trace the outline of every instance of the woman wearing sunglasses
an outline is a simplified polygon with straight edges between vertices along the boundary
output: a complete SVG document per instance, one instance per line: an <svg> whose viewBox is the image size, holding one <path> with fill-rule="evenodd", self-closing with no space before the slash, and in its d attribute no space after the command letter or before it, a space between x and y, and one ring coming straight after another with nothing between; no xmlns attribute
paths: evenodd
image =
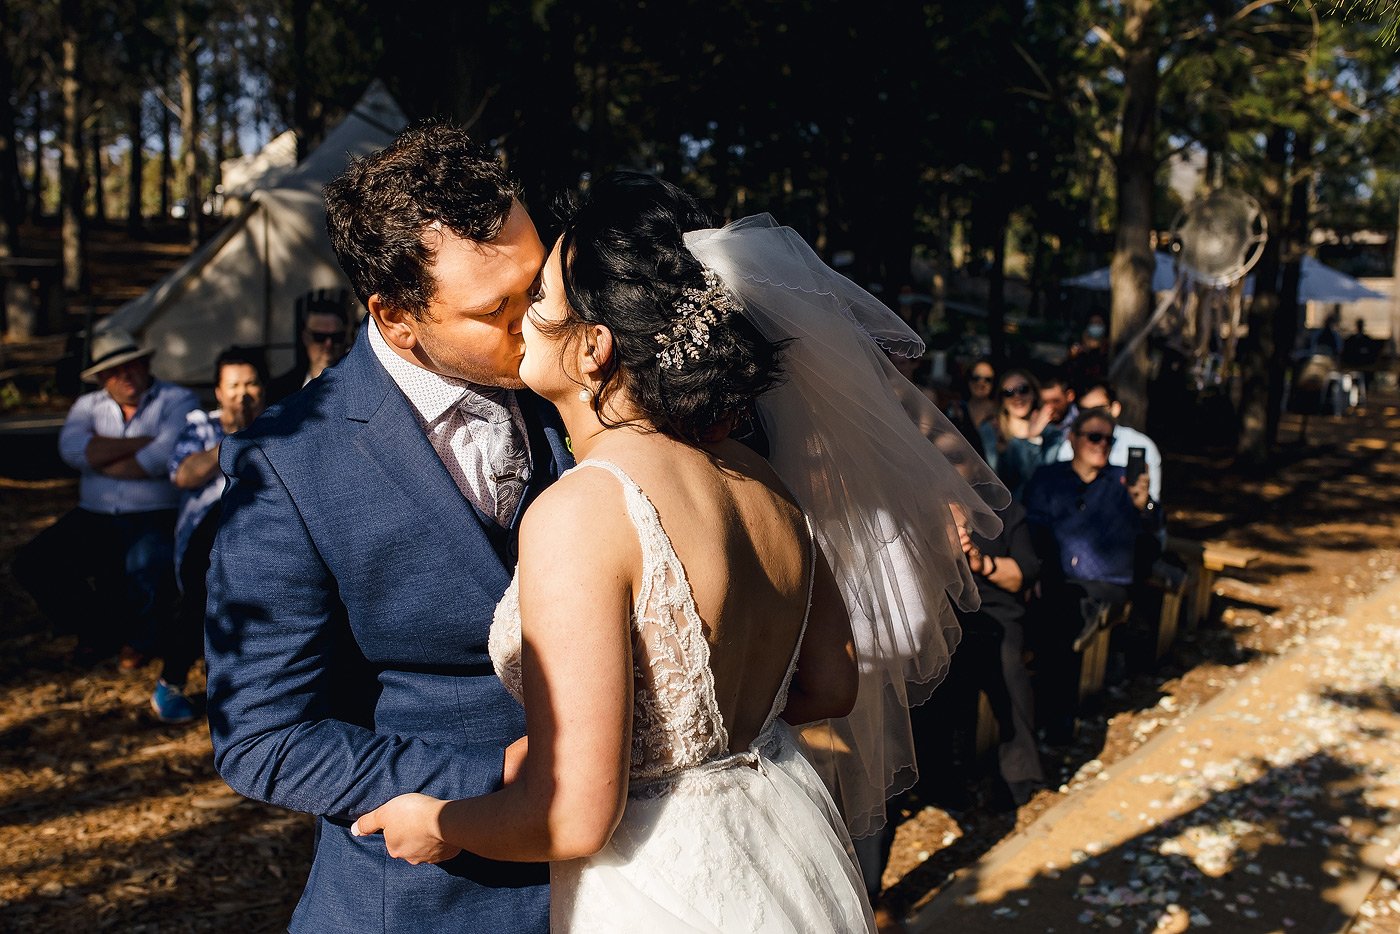
<svg viewBox="0 0 1400 934"><path fill-rule="evenodd" d="M1002 375L997 395L999 406L996 422L997 433L996 442L992 449L996 451L996 461L988 459L1002 481L1015 497L1019 498L1021 489L1042 461L1040 437L1048 418L1038 409L1039 383L1028 371L1012 368Z"/></svg>
<svg viewBox="0 0 1400 934"><path fill-rule="evenodd" d="M978 359L966 373L963 396L948 408L944 414L971 440L978 441L979 452L991 468L996 469L998 440L997 418L1000 410L1000 402L996 395L996 370L989 358Z"/></svg>

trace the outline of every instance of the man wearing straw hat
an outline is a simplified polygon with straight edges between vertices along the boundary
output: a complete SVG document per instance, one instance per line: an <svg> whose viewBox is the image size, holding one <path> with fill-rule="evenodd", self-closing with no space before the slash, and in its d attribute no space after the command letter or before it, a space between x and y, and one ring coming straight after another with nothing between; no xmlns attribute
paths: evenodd
<svg viewBox="0 0 1400 934"><path fill-rule="evenodd" d="M151 377L151 349L141 347L129 333L114 328L94 336L91 364L80 376L102 388L79 397L70 409L58 439L61 458L80 473L79 505L19 550L12 571L58 631L78 635L77 661L96 661L127 645L124 662L133 668L150 643L163 614L170 613L174 596L173 531L180 496L165 472L171 448L198 400L192 391Z"/></svg>

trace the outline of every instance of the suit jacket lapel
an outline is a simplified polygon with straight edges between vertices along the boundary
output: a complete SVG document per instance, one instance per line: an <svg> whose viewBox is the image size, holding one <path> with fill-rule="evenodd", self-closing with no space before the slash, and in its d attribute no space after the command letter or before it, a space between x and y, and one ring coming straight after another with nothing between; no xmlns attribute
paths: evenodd
<svg viewBox="0 0 1400 934"><path fill-rule="evenodd" d="M362 326L357 342L338 369L343 369L347 386L345 418L365 425L355 436L354 445L381 473L386 483L399 491L412 508L421 514L425 528L444 528L449 535L480 539L480 545L491 548L478 515L460 491L422 429L408 401L374 355ZM475 542L465 541L468 550L475 550Z"/></svg>

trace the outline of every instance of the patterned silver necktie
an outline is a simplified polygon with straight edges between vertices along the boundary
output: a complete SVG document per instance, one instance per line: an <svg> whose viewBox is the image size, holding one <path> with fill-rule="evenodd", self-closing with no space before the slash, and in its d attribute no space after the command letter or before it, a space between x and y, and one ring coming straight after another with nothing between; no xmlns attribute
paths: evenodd
<svg viewBox="0 0 1400 934"><path fill-rule="evenodd" d="M521 425L513 417L508 390L494 387L472 387L458 404L463 411L486 422L490 427L486 457L487 471L495 491L495 520L502 528L509 528L519 506L530 471L528 441Z"/></svg>

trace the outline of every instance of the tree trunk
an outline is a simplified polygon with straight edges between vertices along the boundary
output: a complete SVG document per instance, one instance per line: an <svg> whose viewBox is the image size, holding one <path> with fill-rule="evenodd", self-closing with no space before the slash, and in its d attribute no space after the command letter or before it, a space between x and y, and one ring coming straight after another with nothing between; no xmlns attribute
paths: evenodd
<svg viewBox="0 0 1400 934"><path fill-rule="evenodd" d="M293 0L291 8L293 62L293 127L296 133L297 161L301 162L309 152L312 144L310 123L311 91L310 64L308 58L308 24L311 0Z"/></svg>
<svg viewBox="0 0 1400 934"><path fill-rule="evenodd" d="M1241 388L1236 460L1241 467L1257 470L1271 463L1272 444L1276 439L1276 427L1271 434L1270 422L1277 420L1277 406L1272 398L1273 368L1277 354L1274 330L1279 306L1278 290L1287 149L1287 130L1276 127L1269 132L1265 148L1266 168L1261 180L1260 203L1271 232L1253 271L1255 286L1248 316L1248 336L1238 347Z"/></svg>
<svg viewBox="0 0 1400 934"><path fill-rule="evenodd" d="M9 256L20 252L19 230L23 211L19 187L20 172L18 163L15 114L11 97L13 89L13 66L6 42L0 41L0 256ZM0 36L7 34L10 28L9 0L0 0Z"/></svg>
<svg viewBox="0 0 1400 934"><path fill-rule="evenodd" d="M29 195L29 217L36 224L43 218L43 198L45 187L43 156L44 152L43 135L46 99L43 91L36 89L33 106L33 124L34 150L31 171L31 181Z"/></svg>
<svg viewBox="0 0 1400 934"><path fill-rule="evenodd" d="M1282 251L1283 272L1274 327L1274 344L1269 386L1268 441L1270 448L1277 443L1285 374L1290 364L1299 331L1302 309L1299 302L1299 289L1302 259L1307 249L1310 230L1313 132L1306 129L1295 133L1291 165L1291 188L1289 197L1288 218L1283 234Z"/></svg>
<svg viewBox="0 0 1400 934"><path fill-rule="evenodd" d="M1156 0L1126 0L1124 94L1120 150L1116 162L1118 214L1114 253L1111 264L1111 338L1121 347L1144 330L1153 307L1152 278L1155 264L1151 243L1154 215L1155 177L1159 162L1155 148L1159 81L1158 66L1159 49L1154 26ZM1116 375L1124 422L1134 426L1146 424L1148 359L1146 341L1139 342L1128 364Z"/></svg>
<svg viewBox="0 0 1400 934"><path fill-rule="evenodd" d="M161 118L161 153L159 195L159 207L162 223L169 220L171 208L171 196L173 184L174 164L172 146L172 117L169 107L162 102L160 110Z"/></svg>
<svg viewBox="0 0 1400 934"><path fill-rule="evenodd" d="M82 208L84 202L80 121L79 42L77 26L81 13L77 0L64 0L60 7L62 27L61 48L62 62L61 85L63 124L60 152L60 206L63 278L63 287L71 295L82 291L84 286Z"/></svg>
<svg viewBox="0 0 1400 934"><path fill-rule="evenodd" d="M1400 205L1397 205L1397 220L1395 233L1390 305L1390 330L1389 337L1392 355L1400 350Z"/></svg>
<svg viewBox="0 0 1400 934"><path fill-rule="evenodd" d="M143 205L142 201L144 165L143 138L143 96L139 93L135 93L128 107L128 124L129 142L127 224L128 233L134 237L139 235L143 226Z"/></svg>
<svg viewBox="0 0 1400 934"><path fill-rule="evenodd" d="M202 198L199 171L199 113L198 39L193 30L188 10L183 4L177 4L175 18L180 63L179 78L181 97L181 114L180 127L187 231L190 245L197 245L202 238L203 222Z"/></svg>
<svg viewBox="0 0 1400 934"><path fill-rule="evenodd" d="M107 218L105 200L104 167L102 161L102 142L100 122L94 118L86 139L90 145L92 180L90 189L93 199L93 208L92 215L100 224L105 225Z"/></svg>
<svg viewBox="0 0 1400 934"><path fill-rule="evenodd" d="M1006 360L1005 321L1005 248L1009 223L1009 213L1000 203L996 210L996 219L992 227L992 259L988 277L987 323L991 357L998 360Z"/></svg>

